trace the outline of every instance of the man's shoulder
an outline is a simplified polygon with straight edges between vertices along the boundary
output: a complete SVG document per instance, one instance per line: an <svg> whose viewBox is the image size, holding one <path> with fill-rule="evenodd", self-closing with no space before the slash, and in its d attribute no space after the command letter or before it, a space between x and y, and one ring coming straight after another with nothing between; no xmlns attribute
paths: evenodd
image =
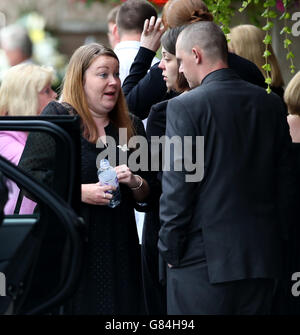
<svg viewBox="0 0 300 335"><path fill-rule="evenodd" d="M171 99L169 101L172 105L181 104L185 105L188 104L194 104L196 100L198 102L199 102L203 101L206 97L207 92L210 91L210 90L205 87L200 85L187 92L183 93L178 96Z"/></svg>
<svg viewBox="0 0 300 335"><path fill-rule="evenodd" d="M219 82L217 81L195 87L194 89L170 100L170 105L174 108L182 106L188 107L190 109L198 108L208 104L220 104L225 99L233 99L233 101L237 101L246 97L248 97L254 101L258 101L263 104L277 105L277 107L283 107L283 100L276 94L272 92L268 95L266 89L241 79L237 79L230 82Z"/></svg>
<svg viewBox="0 0 300 335"><path fill-rule="evenodd" d="M114 52L118 54L119 53L125 53L131 50L134 51L138 51L138 50L140 46L140 42L138 41L122 41L117 44L114 49Z"/></svg>

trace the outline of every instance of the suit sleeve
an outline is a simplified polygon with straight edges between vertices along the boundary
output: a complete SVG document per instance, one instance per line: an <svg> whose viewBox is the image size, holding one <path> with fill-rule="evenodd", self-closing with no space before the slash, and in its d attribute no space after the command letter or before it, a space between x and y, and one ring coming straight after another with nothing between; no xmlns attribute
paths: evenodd
<svg viewBox="0 0 300 335"><path fill-rule="evenodd" d="M186 168L194 158L196 150L196 136L198 135L193 121L187 109L176 98L169 101L167 109L167 116L166 135L170 140L174 135L182 144L182 148L186 136L190 136L192 148L192 155L186 155L183 149L182 154L173 146L168 146L171 148L170 153L170 169L165 163L162 181L162 195L160 201L160 209L161 229L159 233L159 241L158 243L159 251L167 263L177 266L180 264L180 260L184 253L185 245L186 230L192 218L194 209L194 201L200 181L196 182L187 182L187 175L195 172ZM168 150L166 141L165 146L165 151ZM178 172L180 164L183 168Z"/></svg>

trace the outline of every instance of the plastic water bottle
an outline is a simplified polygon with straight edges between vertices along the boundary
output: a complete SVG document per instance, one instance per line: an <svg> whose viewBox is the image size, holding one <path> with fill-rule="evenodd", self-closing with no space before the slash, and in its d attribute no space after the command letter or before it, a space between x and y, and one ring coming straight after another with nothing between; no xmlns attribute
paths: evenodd
<svg viewBox="0 0 300 335"><path fill-rule="evenodd" d="M98 170L98 178L101 186L108 185L112 186L116 188L114 191L107 191L107 192L112 194L114 196L113 197L108 205L109 207L113 208L117 206L121 203L121 196L119 184L116 172L107 159L102 159L100 162L100 166Z"/></svg>

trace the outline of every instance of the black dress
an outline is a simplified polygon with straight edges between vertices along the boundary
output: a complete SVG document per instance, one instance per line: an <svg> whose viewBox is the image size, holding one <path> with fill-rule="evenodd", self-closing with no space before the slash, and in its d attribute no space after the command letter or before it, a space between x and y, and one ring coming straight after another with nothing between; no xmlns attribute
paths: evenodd
<svg viewBox="0 0 300 335"><path fill-rule="evenodd" d="M159 200L161 193L162 161L162 147L159 147L159 170L156 175L157 189L157 195L153 203L152 210L146 214L143 228L142 243L142 264L143 284L145 297L146 311L148 315L167 315L166 288L162 280L164 276L164 268L165 264L159 258L159 254L157 245L158 241L158 234L160 229L159 208ZM168 100L166 100L153 105L148 118L146 131L148 142L151 143L151 137L156 136L161 137L165 135L166 127L166 112ZM174 97L177 94L172 93Z"/></svg>
<svg viewBox="0 0 300 335"><path fill-rule="evenodd" d="M144 303L142 287L140 249L134 214L134 209L139 207L134 198L132 192L128 186L121 183L120 187L122 200L120 205L112 209L106 206L94 205L81 203L80 213L87 225L87 240L83 257L83 266L77 292L64 309L67 314L88 314L117 315L144 314ZM98 154L104 149L98 148L81 136L81 184L98 183L96 162ZM61 104L57 102L52 102L43 110L42 115L65 115L76 113L71 106ZM137 135L146 136L142 122L132 115L133 124ZM114 138L118 145L118 130L111 122L105 129L106 135ZM151 182L148 177L148 172L136 172L148 182L150 187ZM118 166L119 152L117 147L116 160Z"/></svg>
<svg viewBox="0 0 300 335"><path fill-rule="evenodd" d="M134 200L130 190L126 185L121 185L121 193L122 201L120 205L113 209L106 206L96 206L83 203L81 212L88 226L88 239L81 282L78 292L72 303L71 314L104 314L108 315L133 314L140 314L143 308L140 262L140 249L134 214ZM82 138L81 143L82 157L81 184L98 183L97 174L96 159L101 150L97 149L95 145ZM110 123L105 129L106 135L114 137L117 141L117 133L114 127Z"/></svg>

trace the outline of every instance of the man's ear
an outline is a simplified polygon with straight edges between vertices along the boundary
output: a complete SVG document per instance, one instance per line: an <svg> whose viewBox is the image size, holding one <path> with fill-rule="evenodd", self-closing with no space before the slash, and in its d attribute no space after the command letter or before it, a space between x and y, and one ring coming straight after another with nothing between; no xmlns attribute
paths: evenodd
<svg viewBox="0 0 300 335"><path fill-rule="evenodd" d="M120 41L120 38L117 26L117 24L114 24L112 27L112 35L113 35L116 42L117 43L121 42Z"/></svg>
<svg viewBox="0 0 300 335"><path fill-rule="evenodd" d="M201 50L196 47L195 47L193 48L192 49L192 53L196 64L200 64L202 61L202 55Z"/></svg>

